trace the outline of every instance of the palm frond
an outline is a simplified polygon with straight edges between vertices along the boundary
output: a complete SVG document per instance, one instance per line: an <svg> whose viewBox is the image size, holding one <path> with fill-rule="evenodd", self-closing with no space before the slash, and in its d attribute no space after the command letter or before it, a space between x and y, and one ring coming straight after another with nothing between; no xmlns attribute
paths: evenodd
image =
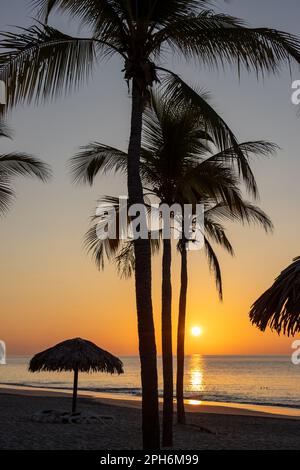
<svg viewBox="0 0 300 470"><path fill-rule="evenodd" d="M248 160L252 155L258 157L260 156L267 157L274 155L279 149L279 147L277 144L267 141L259 140L261 141L255 141L243 142L238 144L238 148ZM239 158L236 151L236 147L229 147L209 157L209 160L214 161L225 162L232 161Z"/></svg>
<svg viewBox="0 0 300 470"><path fill-rule="evenodd" d="M216 146L222 151L232 147L235 151L237 165L238 169L244 180L248 191L256 198L258 193L256 182L247 158L240 147L237 138L223 119L208 102L209 95L207 93L203 95L199 92L191 87L186 83L176 74L166 69L158 68L166 74L162 84L164 88L164 96L173 103L174 107L180 106L185 103L197 108L199 113L203 115L204 128L213 138Z"/></svg>
<svg viewBox="0 0 300 470"><path fill-rule="evenodd" d="M195 14L204 5L210 3L210 0L164 0L163 2L155 0L142 1L130 0L126 0L121 3L127 3L129 7L135 22L148 20L149 25L153 23L156 27L168 24L177 19L182 18L190 14Z"/></svg>
<svg viewBox="0 0 300 470"><path fill-rule="evenodd" d="M269 28L248 28L243 21L225 14L216 14L210 10L203 10L198 14L180 19L167 26L156 34L156 44L159 49L164 41L172 48L185 56L202 61L206 65L217 67L224 64L237 65L239 71L242 66L248 71L254 70L258 74L268 72L277 72L282 64L290 64L291 59L300 64L300 40L295 35Z"/></svg>
<svg viewBox="0 0 300 470"><path fill-rule="evenodd" d="M104 195L98 201L98 206L95 214L92 218L92 224L85 236L84 244L87 250L92 256L96 264L99 269L104 269L106 260L116 264L118 273L121 277L127 278L131 277L135 267L134 241L124 235L125 230L130 232L130 218L126 211L126 227L121 226L121 222L119 198L112 196ZM99 232L107 231L109 220L116 215L116 235L113 239L108 237L103 239L99 237ZM154 255L159 251L161 240L161 230L158 239L150 239L151 254ZM146 201L146 208L150 210L149 202ZM113 207L114 211L109 210Z"/></svg>
<svg viewBox="0 0 300 470"><path fill-rule="evenodd" d="M9 208L9 207L15 196L13 189L10 185L8 181L6 179L0 178L0 214L5 214Z"/></svg>
<svg viewBox="0 0 300 470"><path fill-rule="evenodd" d="M122 238L121 233L128 228L121 226L119 198L106 195L99 198L97 208L94 215L92 217L92 225L87 232L85 236L84 243L86 249L92 256L96 264L99 269L104 269L105 265L105 260L111 261L115 259L116 257L126 244L127 240ZM107 236L103 238L98 235L108 231L109 224L114 222L114 217L116 217L116 233L114 238ZM126 213L127 227L129 223L129 220Z"/></svg>
<svg viewBox="0 0 300 470"><path fill-rule="evenodd" d="M130 241L125 243L119 251L114 260L116 264L118 274L122 278L127 279L131 278L135 270L135 263L134 242Z"/></svg>
<svg viewBox="0 0 300 470"><path fill-rule="evenodd" d="M210 239L221 246L223 248L232 256L234 256L234 251L232 246L226 234L224 227L219 223L211 219L204 216L204 225L206 236L209 240Z"/></svg>
<svg viewBox="0 0 300 470"><path fill-rule="evenodd" d="M252 141L240 143L231 147L226 148L208 158L207 161L222 162L226 163L231 162L238 170L243 175L247 175L244 178L246 185L255 198L259 197L254 176L250 166L249 161L252 156L261 156L266 157L274 155L278 151L279 147L274 143L261 140L259 141Z"/></svg>
<svg viewBox="0 0 300 470"><path fill-rule="evenodd" d="M67 35L47 25L38 24L27 29L19 28L20 33L1 33L1 46L9 51L0 53L0 79L6 84L7 96L7 108L22 102L44 102L48 99L52 100L63 93L68 93L87 79L91 72L96 59L96 43L93 39L75 38ZM97 54L102 51L101 47L97 45Z"/></svg>
<svg viewBox="0 0 300 470"><path fill-rule="evenodd" d="M70 162L71 172L75 182L82 182L92 185L95 177L99 172L104 173L110 171L117 171L126 172L127 168L127 162L128 158L126 153L118 149L96 142L95 142L81 148L81 152L72 158Z"/></svg>
<svg viewBox="0 0 300 470"><path fill-rule="evenodd" d="M38 10L38 14L42 21L47 22L50 15L53 11L67 13L71 15L71 16L80 20L85 24L92 24L94 29L102 32L111 31L112 25L118 24L122 25L121 20L118 15L116 6L118 2L114 2L110 0L36 0L32 0L32 6Z"/></svg>
<svg viewBox="0 0 300 470"><path fill-rule="evenodd" d="M230 206L222 201L206 211L206 217L208 218L213 217L214 220L220 220L236 221L240 222L244 224L247 223L248 225L255 224L261 226L267 233L273 231L273 226L272 222L265 212L258 207L246 201L237 199L236 203Z"/></svg>
<svg viewBox="0 0 300 470"><path fill-rule="evenodd" d="M45 21L46 24L48 21L49 16L54 8L55 8L57 3L60 3L56 0L32 0L31 4L32 4L33 9L37 9L38 11L38 17L42 20L40 21Z"/></svg>
<svg viewBox="0 0 300 470"><path fill-rule="evenodd" d="M265 331L268 326L279 334L281 333L293 336L300 331L300 257L296 257L290 265L281 272L274 282L272 286L268 289L256 300L252 306L249 314L251 322L258 327L261 331Z"/></svg>
<svg viewBox="0 0 300 470"><path fill-rule="evenodd" d="M2 121L2 123L0 120L0 137L4 137L11 138L12 134L12 133L9 127Z"/></svg>
<svg viewBox="0 0 300 470"><path fill-rule="evenodd" d="M48 180L51 174L49 166L41 161L31 156L18 153L11 153L4 155L0 155L0 213L5 213L8 209L15 196L14 190L11 184L12 180L15 176L32 176L37 178L44 182Z"/></svg>
<svg viewBox="0 0 300 470"><path fill-rule="evenodd" d="M86 249L92 256L98 268L103 270L105 266L105 260L111 261L115 257L119 250L122 245L122 241L118 238L112 238L100 239L98 235L99 228L96 223L89 228L85 236L84 243Z"/></svg>
<svg viewBox="0 0 300 470"><path fill-rule="evenodd" d="M198 201L204 201L209 198L214 201L223 200L231 207L233 205L237 205L241 199L240 191L238 185L239 182L231 168L222 164L206 160L205 160L187 170L179 180L177 187L177 196L185 203L191 203Z"/></svg>
<svg viewBox="0 0 300 470"><path fill-rule="evenodd" d="M43 162L29 155L18 153L9 153L11 154L0 155L0 178L10 178L16 176L32 176L36 177L45 183L49 179L51 175L51 171L49 166Z"/></svg>
<svg viewBox="0 0 300 470"><path fill-rule="evenodd" d="M210 268L214 275L217 289L219 296L219 297L222 302L223 298L223 295L222 278L220 265L217 256L207 238L205 236L204 238L204 242L205 250L208 260Z"/></svg>
<svg viewBox="0 0 300 470"><path fill-rule="evenodd" d="M166 144L175 141L174 147L180 143L180 149L184 144L189 153L196 153L203 149L208 153L210 149L207 146L208 143L214 143L213 137L208 133L206 129L203 115L200 108L193 107L187 102L181 102L178 107L174 107L173 101L168 98L167 93L162 93L157 89L153 89L150 95L150 104L145 110L144 114L143 141L144 147L157 153L166 148ZM200 95L204 98L205 94L204 92ZM172 140L170 137L172 132Z"/></svg>

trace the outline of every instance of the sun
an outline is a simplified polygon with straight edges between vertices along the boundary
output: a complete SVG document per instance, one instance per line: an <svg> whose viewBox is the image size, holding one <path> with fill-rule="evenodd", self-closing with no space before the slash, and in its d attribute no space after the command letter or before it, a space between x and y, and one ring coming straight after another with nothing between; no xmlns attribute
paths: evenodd
<svg viewBox="0 0 300 470"><path fill-rule="evenodd" d="M199 326L193 326L191 329L191 333L193 336L197 336L196 337L201 335L202 333L202 328Z"/></svg>

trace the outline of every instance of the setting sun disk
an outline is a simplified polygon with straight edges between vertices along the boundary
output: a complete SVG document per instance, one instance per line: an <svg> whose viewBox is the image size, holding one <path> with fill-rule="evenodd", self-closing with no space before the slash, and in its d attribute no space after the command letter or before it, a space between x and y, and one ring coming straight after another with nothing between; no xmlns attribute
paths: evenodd
<svg viewBox="0 0 300 470"><path fill-rule="evenodd" d="M202 333L202 328L198 326L194 326L193 328L192 326L191 332L193 336L200 336Z"/></svg>

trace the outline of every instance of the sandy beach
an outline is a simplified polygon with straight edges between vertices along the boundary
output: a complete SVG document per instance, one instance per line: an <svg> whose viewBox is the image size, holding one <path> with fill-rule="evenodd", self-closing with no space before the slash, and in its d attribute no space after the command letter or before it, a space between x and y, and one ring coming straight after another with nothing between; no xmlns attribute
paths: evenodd
<svg viewBox="0 0 300 470"><path fill-rule="evenodd" d="M141 449L140 400L123 400L104 397L95 398L82 394L79 399L79 410L111 416L115 419L109 424L60 424L31 422L31 417L35 412L48 409L69 410L71 398L66 394L56 392L29 390L19 390L7 387L0 390L0 449L39 449L60 450L67 449L106 450ZM187 405L188 413L188 424L184 426L174 425L174 449L190 450L247 449L299 449L300 419L295 416L276 415L263 411L222 404L215 405L207 404L201 406L201 412L194 405Z"/></svg>

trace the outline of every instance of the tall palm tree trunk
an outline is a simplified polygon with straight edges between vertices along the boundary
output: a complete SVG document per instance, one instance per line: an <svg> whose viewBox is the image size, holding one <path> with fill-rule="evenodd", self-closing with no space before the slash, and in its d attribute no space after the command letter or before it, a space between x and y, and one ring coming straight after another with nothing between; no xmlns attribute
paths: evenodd
<svg viewBox="0 0 300 470"><path fill-rule="evenodd" d="M162 278L162 350L163 372L163 424L162 445L166 447L172 446L173 442L173 364L172 341L172 328L171 307L172 297L171 274L171 239L164 239L163 242Z"/></svg>
<svg viewBox="0 0 300 470"><path fill-rule="evenodd" d="M183 424L186 422L184 405L184 368L185 346L185 330L186 308L187 288L188 284L187 263L187 252L185 244L183 239L183 245L181 249L181 284L180 288L179 311L178 321L177 342L177 378L176 387L177 409L177 419L178 423Z"/></svg>
<svg viewBox="0 0 300 470"><path fill-rule="evenodd" d="M148 450L159 449L160 443L158 400L157 369L157 362L155 336L153 317L151 289L151 257L150 244L149 240L138 239L134 241L136 271L135 272L135 284L138 324L139 350L141 366L142 398L142 418L143 448ZM134 80L133 80L132 95L132 104L131 127L130 138L128 152L128 188L129 202L131 205L137 203L143 204L143 190L140 176L139 167L141 148L142 119L143 111L143 106L139 91Z"/></svg>

